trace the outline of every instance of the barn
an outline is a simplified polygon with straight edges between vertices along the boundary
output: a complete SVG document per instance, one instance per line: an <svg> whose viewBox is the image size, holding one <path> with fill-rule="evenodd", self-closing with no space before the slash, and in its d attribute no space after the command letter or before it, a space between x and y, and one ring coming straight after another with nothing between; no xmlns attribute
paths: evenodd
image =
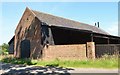
<svg viewBox="0 0 120 75"><path fill-rule="evenodd" d="M8 48L9 54L14 54L14 37L16 36L13 36L11 40L8 42L9 46Z"/></svg>
<svg viewBox="0 0 120 75"><path fill-rule="evenodd" d="M103 30L99 27L99 22L94 26L87 24L79 22L64 18L60 17L45 13L38 11L32 10L28 8L26 8L24 13L15 31L15 35L11 42L9 44L10 46L13 40L14 42L14 46L12 45L14 48L14 53L15 57L22 58L26 57L27 58L32 58L36 59L37 58L41 58L42 56L43 50L45 46L54 45L62 45L79 44L85 44L88 42L95 42L95 44L120 44L120 37L111 35Z"/></svg>

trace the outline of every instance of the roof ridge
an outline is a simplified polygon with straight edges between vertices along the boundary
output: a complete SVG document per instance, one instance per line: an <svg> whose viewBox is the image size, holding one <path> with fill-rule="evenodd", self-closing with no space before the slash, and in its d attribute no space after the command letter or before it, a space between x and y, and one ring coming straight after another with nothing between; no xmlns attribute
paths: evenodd
<svg viewBox="0 0 120 75"><path fill-rule="evenodd" d="M67 18L60 16L55 15L48 13L43 12L34 10L31 10L39 13L41 13L46 14L52 16L57 17L68 20L79 23L88 25L89 26L96 27L97 29L97 27L89 24L78 21L72 20L74 19Z"/></svg>
<svg viewBox="0 0 120 75"><path fill-rule="evenodd" d="M85 23L73 20L73 19L66 18L61 16L54 15L49 13L41 12L42 11L31 10L36 16L39 20L44 21L47 23L48 22L50 24L55 23L56 27L57 25L61 25L72 28L82 29L82 28L86 30L90 30L97 33L105 34L109 35L111 35L102 29L92 25ZM51 20L50 17L54 19L55 20ZM40 16L41 14L41 18ZM46 16L46 17L45 18L45 16ZM48 18L47 19L47 17L48 17ZM49 19L49 20L48 21L48 19Z"/></svg>

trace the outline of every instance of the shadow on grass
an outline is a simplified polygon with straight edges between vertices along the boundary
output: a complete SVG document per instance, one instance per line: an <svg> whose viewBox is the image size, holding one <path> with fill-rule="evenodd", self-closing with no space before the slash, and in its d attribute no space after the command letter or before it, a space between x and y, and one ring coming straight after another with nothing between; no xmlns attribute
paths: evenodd
<svg viewBox="0 0 120 75"><path fill-rule="evenodd" d="M1 66L4 67L5 70L5 68L9 70L1 75L70 75L69 71L71 70L75 70L70 68L57 67L57 66L53 64L54 65L46 65L45 67L37 66L32 66L18 65L9 64L5 64Z"/></svg>
<svg viewBox="0 0 120 75"><path fill-rule="evenodd" d="M73 70L75 69L67 68L59 67L59 64L48 64L44 67L38 66L26 66L29 65L35 65L36 63L31 62L31 59L21 59L8 57L5 58L4 58L0 61L3 63L0 63L2 67L1 69L5 71L7 71L2 74L3 75L69 75L71 74L67 71Z"/></svg>

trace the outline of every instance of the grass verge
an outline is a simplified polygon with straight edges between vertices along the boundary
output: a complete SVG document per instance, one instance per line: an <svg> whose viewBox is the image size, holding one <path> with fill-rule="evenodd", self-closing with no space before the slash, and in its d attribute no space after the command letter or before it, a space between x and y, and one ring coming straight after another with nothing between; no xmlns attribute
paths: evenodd
<svg viewBox="0 0 120 75"><path fill-rule="evenodd" d="M28 65L43 66L52 66L67 67L82 68L110 68L108 69L118 68L118 56L114 55L112 56L106 55L101 58L93 60L61 60L57 59L49 61L34 60L28 59L19 59L11 57L6 57L2 59L1 58L1 62L9 63L16 64L24 64Z"/></svg>
<svg viewBox="0 0 120 75"><path fill-rule="evenodd" d="M31 65L35 65L37 63L31 62L31 59L23 59L15 58L12 56L8 56L10 55L6 56L0 56L0 61L5 63L18 64Z"/></svg>

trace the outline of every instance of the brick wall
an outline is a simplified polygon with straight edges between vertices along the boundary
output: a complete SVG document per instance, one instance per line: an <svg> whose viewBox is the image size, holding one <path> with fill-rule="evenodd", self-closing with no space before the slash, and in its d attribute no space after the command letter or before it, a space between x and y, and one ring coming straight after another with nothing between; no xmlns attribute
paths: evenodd
<svg viewBox="0 0 120 75"><path fill-rule="evenodd" d="M79 60L86 59L86 44L78 44L76 45L52 45L54 46L50 45L47 49L46 47L43 51L43 60L49 60L58 58L59 59L78 59Z"/></svg>
<svg viewBox="0 0 120 75"><path fill-rule="evenodd" d="M15 43L14 47L15 53L14 51L14 56L19 58L21 55L21 49L20 44L21 46L21 41L24 41L26 39L30 41L30 51L31 55L30 53L30 58L38 58L42 55L40 54L41 52L41 46L40 45L41 41L40 37L41 39L40 25L41 23L40 22L35 16L30 9L26 8L26 9L17 27L15 31L15 40L14 45Z"/></svg>
<svg viewBox="0 0 120 75"><path fill-rule="evenodd" d="M25 11L26 12L24 12L22 17L17 26L17 27L15 31L15 35L14 48L15 52L14 50L14 56L16 57L20 57L20 44L22 40L25 36L25 32L29 27L30 26L32 21L33 21L35 17L32 13L27 7Z"/></svg>

